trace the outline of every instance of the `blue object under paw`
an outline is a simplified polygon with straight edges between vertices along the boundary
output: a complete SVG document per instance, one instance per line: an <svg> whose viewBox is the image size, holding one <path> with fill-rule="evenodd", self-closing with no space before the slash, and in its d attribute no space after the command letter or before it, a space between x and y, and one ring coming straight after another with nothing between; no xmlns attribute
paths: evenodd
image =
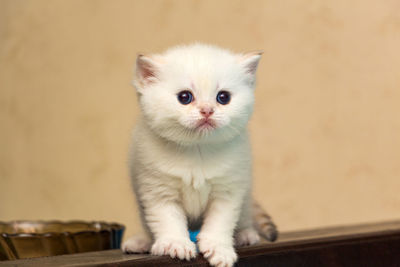
<svg viewBox="0 0 400 267"><path fill-rule="evenodd" d="M197 235L199 234L200 230L193 231L189 230L190 240L195 243L197 243Z"/></svg>

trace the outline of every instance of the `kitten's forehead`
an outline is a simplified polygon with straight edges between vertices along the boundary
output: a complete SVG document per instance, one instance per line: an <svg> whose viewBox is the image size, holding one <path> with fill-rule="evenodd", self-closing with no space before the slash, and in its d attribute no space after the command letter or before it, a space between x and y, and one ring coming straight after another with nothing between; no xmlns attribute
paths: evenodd
<svg viewBox="0 0 400 267"><path fill-rule="evenodd" d="M229 51L210 46L198 45L170 50L163 55L164 65L163 70L165 78L170 80L173 79L182 83L186 86L190 85L193 90L210 91L214 91L218 89L219 85L225 86L223 85L237 76L239 69L237 62L237 56Z"/></svg>
<svg viewBox="0 0 400 267"><path fill-rule="evenodd" d="M192 77L193 79L191 80L190 89L194 91L196 93L197 97L202 99L203 100L207 100L208 98L213 96L218 89L219 87L219 82L217 79L213 79L208 76L203 76L199 75L199 76Z"/></svg>

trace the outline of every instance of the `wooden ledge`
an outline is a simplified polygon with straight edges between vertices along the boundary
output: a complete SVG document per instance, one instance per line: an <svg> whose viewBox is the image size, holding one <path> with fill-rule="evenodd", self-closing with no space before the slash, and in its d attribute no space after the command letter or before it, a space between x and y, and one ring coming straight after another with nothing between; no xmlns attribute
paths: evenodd
<svg viewBox="0 0 400 267"><path fill-rule="evenodd" d="M238 249L239 259L237 266L271 266L275 267L284 266L305 266L309 267L316 266L400 266L400 221L337 227L282 233L276 243L263 242L254 246ZM160 257L148 255L127 255L118 250L104 251L67 255L0 262L0 266L138 266L142 267L151 266L208 266L207 261L199 255L194 261L180 261L166 256Z"/></svg>

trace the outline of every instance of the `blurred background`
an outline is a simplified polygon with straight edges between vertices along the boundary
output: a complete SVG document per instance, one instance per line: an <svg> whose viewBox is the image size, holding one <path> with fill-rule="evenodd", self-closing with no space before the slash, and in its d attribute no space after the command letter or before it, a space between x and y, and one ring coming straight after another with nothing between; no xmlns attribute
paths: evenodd
<svg viewBox="0 0 400 267"><path fill-rule="evenodd" d="M135 92L131 84L135 58L138 52L160 52L171 46L197 41L214 44L239 52L265 50L259 67L255 112L250 125L254 156L255 196L272 215L282 231L346 224L400 219L400 2L395 0L373 1L357 0L304 1L256 0L251 1L213 0L199 0L106 1L0 0L0 220L29 219L76 219L116 221L126 224L128 236L140 228L128 174L127 157L131 134L139 113Z"/></svg>

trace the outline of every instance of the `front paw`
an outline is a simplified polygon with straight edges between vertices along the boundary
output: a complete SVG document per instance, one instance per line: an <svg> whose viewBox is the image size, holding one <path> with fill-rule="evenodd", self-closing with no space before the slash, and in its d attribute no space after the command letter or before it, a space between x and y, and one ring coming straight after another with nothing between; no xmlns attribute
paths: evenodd
<svg viewBox="0 0 400 267"><path fill-rule="evenodd" d="M235 263L237 259L237 255L232 245L229 244L229 242L224 243L216 239L212 238L208 238L200 235L198 239L199 250L208 261L211 266L222 267L231 267Z"/></svg>
<svg viewBox="0 0 400 267"><path fill-rule="evenodd" d="M154 255L168 255L174 258L178 258L182 260L184 259L189 260L196 257L197 253L195 244L187 238L158 238L154 243L151 249L151 253Z"/></svg>

